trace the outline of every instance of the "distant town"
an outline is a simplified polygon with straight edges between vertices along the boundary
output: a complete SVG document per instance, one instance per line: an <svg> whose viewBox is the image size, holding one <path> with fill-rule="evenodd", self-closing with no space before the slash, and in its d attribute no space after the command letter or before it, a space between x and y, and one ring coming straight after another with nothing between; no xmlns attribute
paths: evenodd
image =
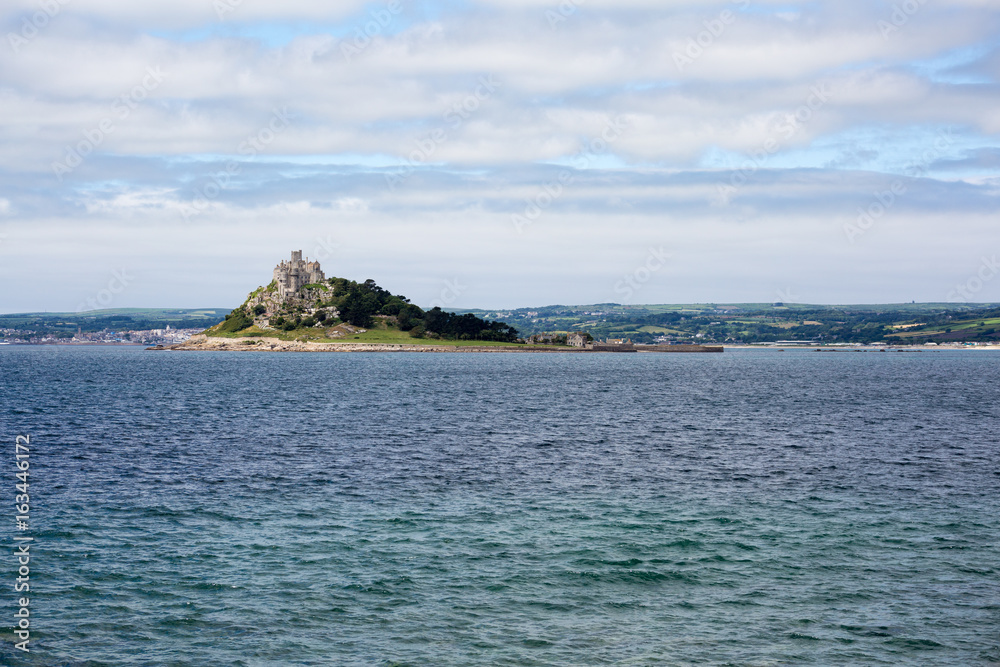
<svg viewBox="0 0 1000 667"><path fill-rule="evenodd" d="M162 329L138 330L114 330L106 329L94 332L79 331L71 337L57 336L50 333L40 333L30 330L8 329L0 329L0 344L45 345L74 345L99 345L163 345L180 343L186 341L193 335L200 333L204 329L175 329L168 325Z"/></svg>

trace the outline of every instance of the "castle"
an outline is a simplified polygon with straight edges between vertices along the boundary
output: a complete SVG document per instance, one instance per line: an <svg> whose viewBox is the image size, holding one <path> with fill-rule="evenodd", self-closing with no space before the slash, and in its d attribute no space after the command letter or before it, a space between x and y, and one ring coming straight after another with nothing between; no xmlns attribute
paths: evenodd
<svg viewBox="0 0 1000 667"><path fill-rule="evenodd" d="M292 252L290 262L281 261L274 269L273 278L277 285L279 295L282 299L287 296L296 294L300 288L306 285L323 282L325 277L319 263L315 261L311 262L302 260L302 250Z"/></svg>

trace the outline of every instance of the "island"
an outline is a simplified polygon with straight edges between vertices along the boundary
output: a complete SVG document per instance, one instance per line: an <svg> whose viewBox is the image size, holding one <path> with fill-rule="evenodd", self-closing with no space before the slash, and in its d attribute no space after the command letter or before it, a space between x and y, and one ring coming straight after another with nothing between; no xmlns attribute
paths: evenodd
<svg viewBox="0 0 1000 667"><path fill-rule="evenodd" d="M523 340L515 328L503 322L483 319L471 313L457 314L436 307L425 311L403 296L393 294L370 279L360 283L344 278L326 277L319 262L303 258L302 251L293 251L289 260L279 262L273 271L270 283L255 290L221 322L179 344L153 346L150 350L196 351L435 352L627 353L646 352L722 352L724 348L694 345L676 346L640 346L627 341L596 342L585 332L575 332L560 338Z"/></svg>

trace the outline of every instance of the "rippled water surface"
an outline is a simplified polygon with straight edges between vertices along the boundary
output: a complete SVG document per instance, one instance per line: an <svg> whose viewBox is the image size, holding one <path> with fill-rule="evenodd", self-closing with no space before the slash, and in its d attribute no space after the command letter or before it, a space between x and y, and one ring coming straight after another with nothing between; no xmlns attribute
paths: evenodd
<svg viewBox="0 0 1000 667"><path fill-rule="evenodd" d="M276 354L154 353L135 348L8 347L0 348L1 498L13 505L13 441L19 433L32 437L32 653L26 657L10 647L15 594L3 583L3 665L1000 665L1000 387L1000 354L972 352L896 353L729 351L723 355ZM0 582L17 576L11 555L0 559ZM0 535L9 546L14 535L12 509Z"/></svg>

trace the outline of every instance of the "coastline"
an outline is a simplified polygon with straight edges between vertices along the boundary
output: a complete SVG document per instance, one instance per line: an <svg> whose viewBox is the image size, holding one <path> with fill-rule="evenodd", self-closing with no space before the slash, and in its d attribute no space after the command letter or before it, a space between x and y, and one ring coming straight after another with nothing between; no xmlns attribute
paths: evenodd
<svg viewBox="0 0 1000 667"><path fill-rule="evenodd" d="M123 342L64 342L48 341L40 343L29 343L21 342L0 344L15 347L36 346L51 347L60 346L83 347L143 347L148 350L163 351L233 351L356 352L440 352L599 353L603 350L545 346L516 346L458 345L347 343L306 343L265 337L240 339L208 339L213 342L188 340L182 343L151 346L147 343ZM668 346L637 346L636 352L647 354L656 352L691 353L715 352L720 349L729 350L854 352L961 351L1000 351L1000 345L916 346L788 346L720 344L700 347L709 348L700 350L684 349L664 349ZM252 341L248 345L242 341ZM689 348L693 346L674 346Z"/></svg>
<svg viewBox="0 0 1000 667"><path fill-rule="evenodd" d="M684 349L664 349L664 346L611 351L586 348L560 347L538 345L530 346L422 344L360 343L327 343L288 341L270 337L226 338L210 337L200 334L183 343L168 345L161 345L145 348L152 351L179 351L183 352L200 351L265 352L399 352L436 353L544 353L582 354L619 353L718 353L724 351L722 347L696 346L683 346Z"/></svg>
<svg viewBox="0 0 1000 667"><path fill-rule="evenodd" d="M882 346L859 346L840 345L818 346L814 345L808 346L744 345L723 345L728 350L759 350L782 351L798 350L802 351L857 352L877 352L881 351L892 352L919 351L1000 351L1000 345L968 345L948 346L944 345Z"/></svg>

